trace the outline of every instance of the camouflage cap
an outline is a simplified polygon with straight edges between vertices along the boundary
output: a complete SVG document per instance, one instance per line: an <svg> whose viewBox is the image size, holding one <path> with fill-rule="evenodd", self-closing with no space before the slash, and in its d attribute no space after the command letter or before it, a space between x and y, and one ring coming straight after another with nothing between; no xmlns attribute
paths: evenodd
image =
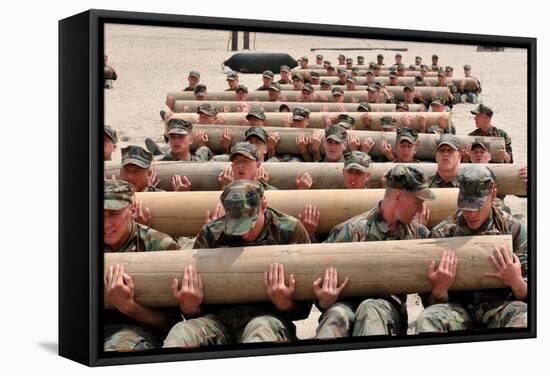
<svg viewBox="0 0 550 376"><path fill-rule="evenodd" d="M268 138L268 134L266 130L264 128L258 127L250 127L245 133L245 140L248 141L248 138L254 136L259 138L265 143L267 143Z"/></svg>
<svg viewBox="0 0 550 376"><path fill-rule="evenodd" d="M383 54L379 53L377 56L377 58L382 58L385 56Z"/></svg>
<svg viewBox="0 0 550 376"><path fill-rule="evenodd" d="M397 54L396 52L395 57L402 57L402 54L398 53Z"/></svg>
<svg viewBox="0 0 550 376"><path fill-rule="evenodd" d="M192 130L192 124L189 122L185 120L181 119L170 119L167 126L167 133L170 134L175 134L186 135L191 134Z"/></svg>
<svg viewBox="0 0 550 376"><path fill-rule="evenodd" d="M401 109L405 111L409 111L409 107L407 103L402 102L398 102L400 103L396 104L396 111L400 110Z"/></svg>
<svg viewBox="0 0 550 376"><path fill-rule="evenodd" d="M338 68L337 73L338 71L338 75L340 75L347 74L347 70L344 68Z"/></svg>
<svg viewBox="0 0 550 376"><path fill-rule="evenodd" d="M467 64L463 66L463 69L466 70L471 70L471 66Z"/></svg>
<svg viewBox="0 0 550 376"><path fill-rule="evenodd" d="M331 93L332 91L332 96L339 96L344 95L344 92L342 88L338 87L333 87Z"/></svg>
<svg viewBox="0 0 550 376"><path fill-rule="evenodd" d="M297 79L301 81L304 81L304 79L303 75L299 73L294 73L296 74L293 74L291 78L294 80L295 79Z"/></svg>
<svg viewBox="0 0 550 376"><path fill-rule="evenodd" d="M351 58L346 58L346 63L353 63L353 59Z"/></svg>
<svg viewBox="0 0 550 376"><path fill-rule="evenodd" d="M260 208L264 191L263 187L259 182L251 180L237 180L224 187L220 199L225 210L224 222L225 226L224 232L229 235L239 236L245 234L251 230L258 220Z"/></svg>
<svg viewBox="0 0 550 376"><path fill-rule="evenodd" d="M402 140L406 140L412 144L416 144L418 137L418 132L414 129L406 127L401 127L397 129L396 134L396 144L399 144Z"/></svg>
<svg viewBox="0 0 550 376"><path fill-rule="evenodd" d="M251 160L259 161L260 160L256 146L248 142L240 142L231 147L230 160L232 161L236 155L242 155Z"/></svg>
<svg viewBox="0 0 550 376"><path fill-rule="evenodd" d="M446 66L445 69L445 71L453 71L454 70L452 66Z"/></svg>
<svg viewBox="0 0 550 376"><path fill-rule="evenodd" d="M357 109L357 111L362 112L371 112L371 107L369 103L365 102L361 103L360 103Z"/></svg>
<svg viewBox="0 0 550 376"><path fill-rule="evenodd" d="M436 105L444 105L443 102L443 100L439 97L434 97L431 102L430 105L431 106L435 104Z"/></svg>
<svg viewBox="0 0 550 376"><path fill-rule="evenodd" d="M331 62L329 60L325 60L323 63L323 65L330 66L331 66Z"/></svg>
<svg viewBox="0 0 550 376"><path fill-rule="evenodd" d="M261 120L266 120L266 116L264 111L261 109L252 109L246 116L247 121L249 118L254 117Z"/></svg>
<svg viewBox="0 0 550 376"><path fill-rule="evenodd" d="M291 111L289 106L288 105L283 103L279 107L279 112L283 112L283 110L287 110L289 112Z"/></svg>
<svg viewBox="0 0 550 376"><path fill-rule="evenodd" d="M474 164L468 164L461 169L457 175L457 179L459 186L459 193L457 203L458 210L477 211L486 203L496 179L495 176L491 170L485 166Z"/></svg>
<svg viewBox="0 0 550 376"><path fill-rule="evenodd" d="M485 150L490 152L490 145L488 141L487 141L483 138L475 138L471 145L471 149L473 149L478 146L479 146Z"/></svg>
<svg viewBox="0 0 550 376"><path fill-rule="evenodd" d="M108 125L105 125L104 128L104 134L108 136L115 145L118 141L118 139L117 132Z"/></svg>
<svg viewBox="0 0 550 376"><path fill-rule="evenodd" d="M357 79L355 77L349 76L346 78L346 82L348 82L357 83Z"/></svg>
<svg viewBox="0 0 550 376"><path fill-rule="evenodd" d="M190 71L188 76L191 77L198 79L200 79L200 73L197 71L194 70Z"/></svg>
<svg viewBox="0 0 550 376"><path fill-rule="evenodd" d="M300 59L303 61L309 61L309 60L307 56L302 56Z"/></svg>
<svg viewBox="0 0 550 376"><path fill-rule="evenodd" d="M493 110L489 107L483 104L479 104L478 107L471 111L471 113L475 115L480 114L484 114L488 116L488 117L492 117L493 115Z"/></svg>
<svg viewBox="0 0 550 376"><path fill-rule="evenodd" d="M428 183L426 178L422 171L416 167L398 164L389 171L386 176L386 183L388 188L404 190L412 193L421 200L429 201L434 200L436 196L434 192L428 188Z"/></svg>
<svg viewBox="0 0 550 376"><path fill-rule="evenodd" d="M353 125L350 123L346 121L339 121L336 125L346 130L352 130Z"/></svg>
<svg viewBox="0 0 550 376"><path fill-rule="evenodd" d="M328 72L330 69L330 71L334 71L336 70L334 66L330 65L326 68Z"/></svg>
<svg viewBox="0 0 550 376"><path fill-rule="evenodd" d="M344 170L348 171L349 170L358 170L364 173L369 171L369 168L371 164L371 159L369 155L365 153L358 151L352 151L344 154Z"/></svg>
<svg viewBox="0 0 550 376"><path fill-rule="evenodd" d="M121 149L122 159L122 166L127 166L125 165L131 164L135 165L141 168L149 168L153 159L153 154L139 146L133 145Z"/></svg>
<svg viewBox="0 0 550 376"><path fill-rule="evenodd" d="M398 72L399 70L403 70L405 69L405 65L403 64L399 64L397 67Z"/></svg>
<svg viewBox="0 0 550 376"><path fill-rule="evenodd" d="M379 92L379 87L376 85L369 85L367 89L367 91L378 92Z"/></svg>
<svg viewBox="0 0 550 376"><path fill-rule="evenodd" d="M325 57L323 55L319 54L317 54L316 57L316 59L322 59Z"/></svg>
<svg viewBox="0 0 550 376"><path fill-rule="evenodd" d="M248 87L243 84L239 84L238 86L237 84L236 91L243 91L247 93L248 93Z"/></svg>
<svg viewBox="0 0 550 376"><path fill-rule="evenodd" d="M290 67L286 65L282 65L281 67L280 65L280 71L285 71L290 72Z"/></svg>
<svg viewBox="0 0 550 376"><path fill-rule="evenodd" d="M421 66L420 71L423 72L427 72L428 70L429 69L425 66Z"/></svg>
<svg viewBox="0 0 550 376"><path fill-rule="evenodd" d="M195 86L194 91L194 95L197 96L205 95L207 93L207 89L206 85L202 84L199 84Z"/></svg>
<svg viewBox="0 0 550 376"><path fill-rule="evenodd" d="M265 71L261 74L265 77L269 77L272 78L274 77L274 73L272 71L268 70Z"/></svg>
<svg viewBox="0 0 550 376"><path fill-rule="evenodd" d="M410 70L416 70L417 68L418 67L414 64L410 64L409 67Z"/></svg>
<svg viewBox="0 0 550 376"><path fill-rule="evenodd" d="M306 91L313 94L314 90L313 86L309 83L305 83L302 88L302 91Z"/></svg>
<svg viewBox="0 0 550 376"><path fill-rule="evenodd" d="M392 128L398 125L396 121L393 117L389 116L383 116L380 121L381 123L381 128Z"/></svg>
<svg viewBox="0 0 550 376"><path fill-rule="evenodd" d="M368 71L367 69L366 75L374 75L374 72L373 71L369 69Z"/></svg>
<svg viewBox="0 0 550 376"><path fill-rule="evenodd" d="M311 77L319 77L321 76L319 72L316 71L312 71L310 74Z"/></svg>
<svg viewBox="0 0 550 376"><path fill-rule="evenodd" d="M339 143L341 143L345 141L347 137L347 133L345 127L347 125L349 125L349 123L344 122L344 126L340 126L341 123L327 127L325 130L325 138L326 140L331 139Z"/></svg>
<svg viewBox="0 0 550 376"><path fill-rule="evenodd" d="M445 75L444 71L440 70L439 70L437 74L438 77L445 77Z"/></svg>
<svg viewBox="0 0 550 376"><path fill-rule="evenodd" d="M406 91L414 91L414 86L412 85L405 85L403 88L404 93Z"/></svg>
<svg viewBox="0 0 550 376"><path fill-rule="evenodd" d="M268 90L273 90L279 92L281 92L281 87L279 83L273 82L269 85Z"/></svg>
<svg viewBox="0 0 550 376"><path fill-rule="evenodd" d="M346 122L350 124L350 125L354 125L355 124L355 120L354 117L346 113L340 113L338 116L337 121L340 122Z"/></svg>
<svg viewBox="0 0 550 376"><path fill-rule="evenodd" d="M422 60L422 57L420 56L415 56L415 60Z"/></svg>
<svg viewBox="0 0 550 376"><path fill-rule="evenodd" d="M374 67L375 70L380 70L381 68L381 66L379 64L375 64Z"/></svg>
<svg viewBox="0 0 550 376"><path fill-rule="evenodd" d="M437 54L433 54L432 57L432 59L438 59L439 58Z"/></svg>
<svg viewBox="0 0 550 376"><path fill-rule="evenodd" d="M359 73L360 69L357 67L352 67L351 72L352 70L352 74L357 73Z"/></svg>
<svg viewBox="0 0 550 376"><path fill-rule="evenodd" d="M332 85L330 81L326 79L324 79L320 81L320 85L326 85L330 86Z"/></svg>
<svg viewBox="0 0 550 376"><path fill-rule="evenodd" d="M217 109L214 106L209 103L205 103L203 104L202 104L198 107L197 112L198 114L202 113L211 116L216 116L218 112L217 113Z"/></svg>
<svg viewBox="0 0 550 376"><path fill-rule="evenodd" d="M307 109L301 106L297 106L292 109L292 114L293 114L292 118L293 120L297 120L299 121L309 117L310 113L311 112Z"/></svg>
<svg viewBox="0 0 550 376"><path fill-rule="evenodd" d="M437 151L441 146L446 145L452 148L457 151L459 150L459 142L456 136L451 134L445 134L440 137L437 147Z"/></svg>
<svg viewBox="0 0 550 376"><path fill-rule="evenodd" d="M364 56L357 56L357 61L364 61L365 60Z"/></svg>
<svg viewBox="0 0 550 376"><path fill-rule="evenodd" d="M369 63L369 67L370 69L374 69L374 68L376 65L376 63L372 61L370 62Z"/></svg>
<svg viewBox="0 0 550 376"><path fill-rule="evenodd" d="M134 190L131 184L125 181L121 180L104 180L104 210L110 210L115 211L120 210L128 206L133 202L133 198Z"/></svg>
<svg viewBox="0 0 550 376"><path fill-rule="evenodd" d="M340 55L339 54L337 58L340 59L345 59L345 55L341 54Z"/></svg>
<svg viewBox="0 0 550 376"><path fill-rule="evenodd" d="M226 81L231 81L238 80L238 74L233 72L228 74L227 75Z"/></svg>
<svg viewBox="0 0 550 376"><path fill-rule="evenodd" d="M389 72L389 76L387 77L392 78L397 78L397 72L393 70Z"/></svg>

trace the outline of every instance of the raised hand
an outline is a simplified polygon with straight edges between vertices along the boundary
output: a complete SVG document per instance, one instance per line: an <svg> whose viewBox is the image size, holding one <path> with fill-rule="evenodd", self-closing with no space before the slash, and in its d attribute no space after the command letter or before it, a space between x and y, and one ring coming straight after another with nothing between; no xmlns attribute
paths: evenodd
<svg viewBox="0 0 550 376"><path fill-rule="evenodd" d="M202 279L196 268L191 265L184 267L181 286L179 288L179 282L177 278L174 279L171 286L172 293L174 297L178 302L182 313L188 315L198 315L200 312L200 306L203 300L203 286Z"/></svg>
<svg viewBox="0 0 550 376"><path fill-rule="evenodd" d="M274 263L269 266L269 271L264 273L264 285L268 296L277 309L281 311L287 311L293 308L295 304L292 300L295 290L296 283L293 274L290 274L288 287L285 282L284 264Z"/></svg>
<svg viewBox="0 0 550 376"><path fill-rule="evenodd" d="M337 269L332 267L326 268L325 274L323 279L321 278L316 279L313 283L313 290L319 302L319 306L324 309L327 309L331 306L337 301L341 294L341 293L347 285L349 281L349 277L346 277L343 283L338 288L338 280Z"/></svg>
<svg viewBox="0 0 550 376"><path fill-rule="evenodd" d="M135 290L132 278L124 272L124 266L121 264L117 264L109 267L104 274L104 285L108 300L118 310L127 315L135 304L134 296Z"/></svg>
<svg viewBox="0 0 550 376"><path fill-rule="evenodd" d="M172 184L173 191L191 191L191 183L187 176L174 175L171 182Z"/></svg>

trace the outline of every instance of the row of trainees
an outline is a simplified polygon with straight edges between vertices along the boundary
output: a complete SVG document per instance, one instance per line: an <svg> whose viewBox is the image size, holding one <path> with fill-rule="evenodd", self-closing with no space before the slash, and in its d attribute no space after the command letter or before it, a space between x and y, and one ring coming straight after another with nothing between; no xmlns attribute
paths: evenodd
<svg viewBox="0 0 550 376"><path fill-rule="evenodd" d="M439 64L439 57L437 54L433 54L431 58L433 63L430 65L423 64L423 60L421 56L416 55L414 64L411 64L407 67L412 70L417 70L423 68L429 69L433 71L438 71L443 68ZM371 69L380 69L381 66L385 66L383 54L379 53L376 58L376 62L372 61L367 65L365 62L365 57L360 55L356 57L356 65L360 66L364 65ZM337 65L345 65L347 69L352 69L354 65L353 57L347 57L343 54L339 54L337 57L338 62ZM315 65L323 65L325 68L333 64L328 60L324 60L324 57L321 53L316 55ZM401 53L396 53L394 57L394 63L390 66L396 68L400 66L404 66L403 57ZM309 59L307 56L303 56L297 60L300 69L308 69ZM446 66L445 70L453 71L453 66ZM465 65L464 68L465 69L470 65Z"/></svg>
<svg viewBox="0 0 550 376"><path fill-rule="evenodd" d="M487 167L471 165L458 175L459 191L457 212L430 230L414 219L426 200L433 200L435 195L421 171L411 166L397 165L388 173L386 194L376 207L335 227L325 243L418 239L476 235L510 234L513 239L513 255L509 256L507 248L495 248L489 258L496 270L484 276L499 279L509 288L477 291L451 291L459 262L453 251L445 250L438 263L434 259L427 267L427 276L432 286L431 293L421 295L425 307L416 321L416 333L511 327L523 328L527 327L527 230L524 224L494 205L497 192L494 175ZM174 279L169 287L179 307L174 310L150 308L135 301L132 276L125 272L122 265L111 265L105 273L104 285L108 300L117 309L104 312L104 350L109 351L145 350L162 346L188 348L217 344L257 342L277 342L297 340L293 321L308 318L312 301L297 301L293 299L296 283L293 276L285 273L284 265L274 260L264 275L264 287L270 302L217 305L203 304L204 295L200 271L193 266L185 266L181 281ZM298 244L311 242L307 232L298 220L270 207L264 196L264 187L255 180L237 180L225 187L219 198L226 214L205 224L196 237L193 248L216 248L279 244ZM350 278L342 278L334 267L329 267L312 284L316 307L322 312L316 332L316 338L407 334L407 309L404 295L377 296L366 293L361 297L342 297ZM124 181L106 180L104 196L104 252L129 252L179 249L177 242L169 236L137 223L132 218L132 212L136 211L132 185Z"/></svg>
<svg viewBox="0 0 550 376"><path fill-rule="evenodd" d="M288 101L286 96L280 85L292 85L292 91L301 91L301 96L294 101L311 102L325 102L329 100L328 96L320 92L329 92L333 95L332 102L344 101L344 92L352 92L359 91L358 84L358 71L352 72L352 75L348 75L346 69L338 69L338 81L333 83L327 79L321 79L320 74L314 71L306 75L299 73L290 74L290 69L286 66L281 66L281 79L275 82L273 71L264 71L262 75L262 85L255 90L260 91L268 91L268 101ZM437 83L433 84L429 81L424 81L424 75L416 76L414 85L406 85L404 91L405 103L421 103L428 107L430 103L429 98L424 98L421 92L415 89L416 86L444 87L448 89L446 95L442 99L448 107L460 103L477 103L481 87L476 79L476 89L466 89L466 84L464 80L458 81L457 85L450 81L444 72L438 72ZM398 78L404 75L404 71L390 72L388 84L378 78L374 71L369 70L366 74L365 84L369 93L368 103L397 103L395 96L387 90L386 86L400 86ZM189 86L183 91L193 91L196 100L209 100L207 86L199 82L200 73L196 71L191 71L188 78ZM228 86L227 91L235 91L235 101L248 101L249 89L245 85L239 84L239 76L235 73L229 73L226 79ZM166 103L170 108L174 98L169 96ZM329 69L328 76L334 76L337 74ZM317 94L313 85L321 85ZM412 94L406 94L406 90Z"/></svg>
<svg viewBox="0 0 550 376"><path fill-rule="evenodd" d="M276 150L280 140L278 132L268 132L265 126L266 116L262 110L253 110L241 119L240 124L264 129L263 133L268 135L265 142L267 149L261 160L274 161L320 161L335 162L342 161L345 151L361 151L368 154L375 145L375 141L369 137L361 139L353 132L355 128L355 118L343 112L337 115L326 114L324 118L326 125L325 131L318 129L310 136L300 133L296 139L296 144L301 156L277 155ZM226 160L235 137L231 128L225 128L219 140L225 155L214 156L208 145L209 139L205 131L195 133L193 138L191 122L175 118L168 121L166 139L171 149L161 160L176 160L219 161ZM416 161L414 157L418 149L418 132L410 127L411 116L403 116L401 126L392 116L384 116L381 120L382 131L396 132L396 136L409 135L401 140L397 136L395 145L391 145L386 141L381 139L379 147L385 158L378 160L408 163ZM506 132L492 125L493 110L487 106L481 104L472 111L477 129L469 133L470 136L483 137L504 137L505 146L496 152L496 160L491 161L491 154L488 147L484 148L486 153L483 157L483 162L512 163L513 159L511 139ZM425 130L431 133L455 134L454 125L447 116L441 116L438 124L427 128L426 117L421 114L417 114L421 131ZM193 123L202 124L223 124L223 119L219 117L215 107L207 104L199 106L197 119ZM296 106L288 120L289 127L304 129L308 127L310 114L306 108ZM116 132L108 127L104 137L104 159L110 160L117 141ZM364 116L360 116L364 128L370 129L369 105L362 105ZM460 149L463 162L473 161L470 148ZM151 140L147 138L146 143L152 153L162 154L158 146ZM444 107L438 102L432 104L434 112L442 112ZM326 153L325 157L321 158L320 147L323 143ZM191 153L191 146L194 141L197 147L195 153ZM341 136L330 139L328 135L334 133ZM257 142L264 141L262 136Z"/></svg>
<svg viewBox="0 0 550 376"><path fill-rule="evenodd" d="M268 137L264 128L252 127L245 132L245 142L235 143L226 159L232 163L217 176L218 187L222 189L233 181L245 179L258 181L265 190L278 189L269 184L269 175L262 165L268 149ZM344 162L342 176L344 184L348 189L363 189L375 184L370 179L371 159L369 155L360 151L349 151L344 153L344 143L343 128L336 126L331 126L326 130L325 143L326 154L322 161ZM148 192L163 191L158 186L160 181L152 168L153 154L138 146L130 146L123 149L120 177L131 183L137 192ZM445 135L438 141L436 152L437 171L427 180L430 188L449 188L458 187L458 176L461 165L462 157L456 137L451 135ZM397 133L394 163L403 163L418 162L414 157L416 138L413 130L401 127ZM199 161L197 155L191 156L189 152L189 131L185 126L174 124L169 131L170 143L174 150L182 146L181 142L187 142L185 149L191 161ZM306 206L300 217L312 240L318 238L317 229L321 212L315 206ZM482 139L475 139L467 153L474 164L487 163L491 157L488 144ZM184 175L175 175L170 179L173 191L191 191L193 187L188 177ZM294 177L295 189L310 189L315 182L307 171ZM149 226L153 222L149 209L140 206L138 221ZM417 219L426 225L430 218L429 210L425 207ZM500 195L495 202L500 208L510 214L512 210L504 204L504 195ZM527 166L522 166L518 171L518 177L527 184ZM383 174L380 183L385 188L387 176ZM163 160L174 160L168 156ZM205 155L199 150L198 155Z"/></svg>

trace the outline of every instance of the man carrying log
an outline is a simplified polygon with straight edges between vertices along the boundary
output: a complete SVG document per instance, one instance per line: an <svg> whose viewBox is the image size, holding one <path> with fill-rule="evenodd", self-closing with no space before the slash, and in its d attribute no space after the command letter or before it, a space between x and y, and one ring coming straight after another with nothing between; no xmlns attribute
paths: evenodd
<svg viewBox="0 0 550 376"><path fill-rule="evenodd" d="M330 234L325 243L395 240L422 239L429 237L429 230L423 225L414 220L414 215L420 211L425 200L433 200L436 196L428 187L427 182L422 172L414 167L397 165L387 175L387 188L383 200L374 208L335 227ZM331 267L326 270L324 278L314 281L313 290L318 299L316 304L322 313L317 330L316 338L329 338L354 336L406 334L407 326L406 296L364 297L340 300L339 296L349 281L347 277L339 288L336 268Z"/></svg>
<svg viewBox="0 0 550 376"><path fill-rule="evenodd" d="M274 74L272 71L268 70L267 70L263 72L262 77L263 82L262 86L259 87L255 90L260 91L265 91L269 89L269 87L273 81L274 79Z"/></svg>
<svg viewBox="0 0 550 376"><path fill-rule="evenodd" d="M116 150L118 139L117 132L108 125L105 125L104 130L103 148L104 158L105 161L109 161L112 160L112 153Z"/></svg>
<svg viewBox="0 0 550 376"><path fill-rule="evenodd" d="M290 68L286 65L282 65L280 68L280 79L276 82L281 85L286 84L292 84L292 80L290 76Z"/></svg>
<svg viewBox="0 0 550 376"><path fill-rule="evenodd" d="M504 137L505 141L505 147L497 151L497 158L496 162L503 163L512 163L513 159L511 142L510 138L505 131L502 130L493 126L492 123L493 110L489 107L483 104L479 104L477 108L471 111L472 114L476 116L474 118L477 129L469 133L470 136L481 136Z"/></svg>
<svg viewBox="0 0 550 376"><path fill-rule="evenodd" d="M419 163L420 161L414 158L417 151L418 133L415 129L404 127L399 127L396 132L396 139L394 147L394 151L388 142L384 140L381 141L381 146L380 148L386 159L386 162L399 163Z"/></svg>
<svg viewBox="0 0 550 376"><path fill-rule="evenodd" d="M232 72L228 74L227 75L226 81L228 85L228 88L224 91L236 91L236 89L239 84L239 77L237 73L233 72Z"/></svg>
<svg viewBox="0 0 550 376"><path fill-rule="evenodd" d="M104 55L104 87L105 89L109 89L113 88L113 81L118 79L117 78L117 74L115 70L112 66L108 64L108 59L107 55Z"/></svg>
<svg viewBox="0 0 550 376"><path fill-rule="evenodd" d="M475 80L475 89L465 89L462 91L462 95L461 99L463 103L467 103L478 104L478 95L482 92L481 85L479 79L471 75L471 66L467 64L463 66L465 78L471 78ZM459 87L460 90L460 84Z"/></svg>
<svg viewBox="0 0 550 376"><path fill-rule="evenodd" d="M311 138L309 142L313 159L314 161L327 162L340 162L344 161L344 152L347 148L347 133L345 127L347 123L342 126L338 125L332 125L326 128L325 131L324 144L325 156L321 157L320 149L321 139L317 131Z"/></svg>
<svg viewBox="0 0 550 376"><path fill-rule="evenodd" d="M528 295L527 274L528 245L527 229L523 223L503 211L494 204L497 193L494 174L485 166L471 165L464 168L458 175L459 191L456 213L442 222L432 229L432 237L436 238L478 235L512 235L513 251L511 256L506 248L495 248L489 259L495 267L495 272L486 273L486 278L498 278L510 288L480 291L449 292L455 278L458 265L456 256L452 253L444 253L437 268L434 261L429 265L428 276L432 284L432 293L423 297L424 309L416 321L416 333L431 332L444 332L480 328L527 327L527 305L525 301Z"/></svg>
<svg viewBox="0 0 550 376"><path fill-rule="evenodd" d="M125 273L122 265L117 264L109 267L104 276L104 286L108 300L117 310L105 311L103 333L105 351L128 351L145 350L160 347L162 339L174 324L173 316L166 310L147 308L134 300L134 285L131 276ZM170 236L138 223L132 218L136 210L132 186L127 182L119 180L105 180L104 185L104 252L143 252L169 250L180 250L178 243Z"/></svg>
<svg viewBox="0 0 550 376"><path fill-rule="evenodd" d="M198 134L195 138L200 146L196 150L194 154L191 153L190 148L193 141L192 134L192 124L186 120L180 119L172 119L168 121L167 132L170 149L169 153L164 156L160 161L200 161L205 162L211 159L212 153L207 145L208 139L205 133Z"/></svg>
<svg viewBox="0 0 550 376"><path fill-rule="evenodd" d="M192 266L185 268L181 287L176 278L172 286L173 295L178 301L185 320L175 325L170 331L164 342L164 347L197 347L214 344L296 341L296 330L292 321L307 318L311 307L311 302L297 302L292 299L297 285L292 274L285 279L284 265L275 263L264 274L264 286L270 301L266 302L235 305L203 305L203 288L199 270ZM263 187L258 182L249 180L238 180L225 187L221 199L226 215L203 226L194 243L193 249L253 246L279 244L301 244L310 243L309 238L301 223L294 218L267 206Z"/></svg>
<svg viewBox="0 0 550 376"><path fill-rule="evenodd" d="M189 86L182 90L185 91L194 91L197 84L199 84L200 80L200 73L197 71L193 70L189 72L188 78L188 82Z"/></svg>
<svg viewBox="0 0 550 376"><path fill-rule="evenodd" d="M154 156L148 151L139 146L131 145L121 150L122 156L120 175L121 179L130 183L136 192L159 192L163 190L156 187L159 181L155 173L151 168L151 164Z"/></svg>

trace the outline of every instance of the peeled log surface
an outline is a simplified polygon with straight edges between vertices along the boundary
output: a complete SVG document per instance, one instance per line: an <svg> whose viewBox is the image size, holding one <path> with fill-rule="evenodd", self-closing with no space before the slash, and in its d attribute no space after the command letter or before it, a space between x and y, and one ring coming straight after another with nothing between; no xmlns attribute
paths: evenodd
<svg viewBox="0 0 550 376"><path fill-rule="evenodd" d="M209 140L209 146L213 152L219 154L223 153L220 141L220 136L222 135L225 128L230 128L234 133L233 144L244 140L244 134L250 127L246 126L228 125L205 125L195 124L193 127L193 132L204 131L208 134ZM300 155L295 139L300 133L304 133L308 137L314 134L315 129L309 128L304 129L283 127L270 127L266 129L269 134L276 132L280 135L280 140L276 150L278 154L285 154ZM382 157L383 155L380 149L381 141L385 140L394 146L395 142L396 132L366 131L352 131L348 133L354 133L361 141L370 137L375 141L375 144L369 153L372 157ZM416 158L422 160L435 160L435 153L437 144L440 136L435 134L420 133L418 138ZM490 151L493 159L496 160L496 152L504 147L504 139L501 137L483 137L490 145ZM467 147L475 140L476 136L456 136L461 147ZM321 152L324 156L324 150L321 144ZM195 150L195 143L192 150Z"/></svg>
<svg viewBox="0 0 550 376"><path fill-rule="evenodd" d="M418 130L419 126L419 116L426 116L426 125L428 128L433 125L438 125L441 117L447 118L451 118L451 114L447 112L434 113L432 112L412 113L406 112L373 112L369 113L371 130L381 130L381 119L385 116L391 116L396 120L399 126L403 126L403 118L410 117L411 127ZM266 112L265 127L284 127L292 122L290 113ZM316 112L309 115L309 128L325 129L326 125L323 116L327 114L331 116L336 114L328 112ZM232 124L236 125L240 123L246 115L245 113L219 113L218 116L223 120L225 124ZM198 123L198 115L194 113L176 113L172 115L171 119L182 119L194 123ZM355 128L358 130L366 130L362 120L363 112L348 112L348 114L355 119Z"/></svg>
<svg viewBox="0 0 550 376"><path fill-rule="evenodd" d="M328 74L327 69L294 69L291 74L299 73L305 76L309 76L312 72L316 72L323 76L327 76ZM421 75L420 71L414 71L408 70L410 71L405 71L405 76L419 76ZM357 71L359 76L366 76L369 67ZM426 74L427 77L437 77L438 71L428 71ZM381 70L378 77L389 76L389 70ZM352 69L346 70L347 75L352 75ZM336 72L333 77L337 76Z"/></svg>
<svg viewBox="0 0 550 376"><path fill-rule="evenodd" d="M415 88L415 90L421 93L423 99L432 100L432 95L434 92L436 97L442 97L448 89L445 87L438 87L420 86ZM394 98L401 101L404 100L404 86L386 86L387 91L394 96ZM366 92L368 86L362 85L356 85L356 90L352 91L346 90L346 85L332 85L332 88L341 88L344 92L351 93L360 92L358 93ZM282 95L285 96L292 92L297 92L292 85L281 85ZM312 85L315 91L316 95L330 95L330 91L321 91L320 85Z"/></svg>
<svg viewBox="0 0 550 376"><path fill-rule="evenodd" d="M465 90L475 90L477 81L475 78L448 78L447 81L454 84L458 87L459 81L465 81ZM415 77L411 76L407 76L405 77L398 77L397 81L400 86L415 85ZM435 86L438 82L438 77L425 77L423 82L428 85ZM321 76L319 80L327 80L333 84L340 79L336 76ZM388 76L383 77L376 77L375 81L379 81L388 86L390 81ZM358 85L367 85L367 81L366 77L355 77ZM421 88L420 86L415 89Z"/></svg>
<svg viewBox="0 0 550 376"><path fill-rule="evenodd" d="M385 189L360 189L354 190L332 189L324 190L272 190L264 192L269 206L297 218L307 204L312 204L319 208L321 212L318 234L327 234L337 225L376 206L384 195ZM175 237L190 236L196 236L204 223L204 215L207 209L212 213L218 203L221 191L159 192L136 193L136 199L142 201L144 206L149 208L153 217L152 228ZM458 193L458 188L436 189L437 199L428 203L431 212L429 227L432 227L455 212Z"/></svg>
<svg viewBox="0 0 550 376"><path fill-rule="evenodd" d="M495 271L488 258L494 246L504 246L512 250L512 237L508 235L492 235L435 239L321 244L298 244L155 252L105 253L105 269L114 264L123 264L125 272L132 277L135 288L135 300L146 306L178 306L177 301L172 297L170 286L175 277L181 282L183 268L188 265L195 265L202 278L205 304L222 304L249 303L269 300L264 287L264 274L273 262L283 263L285 270L285 279L288 283L288 274L293 274L296 281L296 291L294 296L295 300L315 300L311 285L316 278L323 277L326 268L332 266L338 270L338 276L351 278L341 296L374 296L379 295L429 292L432 288L427 275L427 265L434 259L437 263L446 249L455 250L458 260L456 280L450 290L460 291L505 288L504 284L497 278L484 277L484 273ZM106 295L104 301L107 309L109 305Z"/></svg>
<svg viewBox="0 0 550 376"><path fill-rule="evenodd" d="M236 101L235 91L223 91L215 92L213 91L208 93L204 102L208 103L212 101ZM367 101L367 91L344 91L344 103L358 103ZM422 92L426 99L431 98L431 94L434 90L437 96L443 96L447 89L444 87L416 87ZM179 92L169 92L166 96L172 96L176 101L181 100L195 100L194 92L177 91ZM269 101L268 95L268 91L249 91L248 97L248 101ZM282 92L281 102L298 102L301 95L299 91ZM334 102L332 95L329 91L323 92L317 90L317 94L320 98L315 102L330 103ZM401 95L403 90L401 87ZM322 93L327 95L320 95Z"/></svg>
<svg viewBox="0 0 550 376"><path fill-rule="evenodd" d="M392 62L391 64L388 64L380 66L380 70L383 71L397 70ZM307 69L315 69L326 70L323 65L315 64L308 64ZM359 65L355 64L351 68L357 68L360 70L368 70L368 64ZM405 68L405 71L413 71L420 72L420 68L419 66L414 70L409 68L409 64L403 64ZM338 64L332 65L337 69L346 67L346 65ZM292 72L299 71L303 69L297 66L296 68L292 69ZM428 71L432 71L429 68Z"/></svg>
<svg viewBox="0 0 550 376"><path fill-rule="evenodd" d="M267 162L262 164L269 175L269 183L279 189L295 189L295 177L306 172L310 174L313 180L312 190L327 189L341 189L345 188L342 175L343 163L289 162ZM230 162L156 162L154 169L161 181L160 188L169 191L173 190L170 184L172 175L186 175L191 182L193 191L214 191L219 189L217 185L217 176L225 168L230 166ZM485 164L495 173L498 192L502 194L522 196L526 195L526 186L519 178L518 172L521 165L511 164ZM380 179L384 173L394 167L394 163L371 163L371 169L370 188L380 188ZM434 176L437 169L437 163L414 163L409 165L419 168L428 177ZM119 164L107 164L105 170L107 176L118 175L120 170ZM464 163L461 168L468 165Z"/></svg>
<svg viewBox="0 0 550 376"><path fill-rule="evenodd" d="M299 106L306 108L312 112L320 112L324 111L335 112L340 112L344 111L353 112L357 112L358 103L343 103L303 102L260 102L256 101L240 102L234 101L208 101L208 103L215 107L220 113L226 108L231 112L240 112L245 105L248 109L261 108L266 112L278 112L281 105L286 104L292 110L294 107ZM174 112L179 113L184 112L183 109L187 106L192 112L196 112L199 106L205 103L204 101L186 100L176 100ZM370 104L372 112L395 112L396 104L374 104ZM424 105L416 104L409 104L409 111L415 112L425 109Z"/></svg>

